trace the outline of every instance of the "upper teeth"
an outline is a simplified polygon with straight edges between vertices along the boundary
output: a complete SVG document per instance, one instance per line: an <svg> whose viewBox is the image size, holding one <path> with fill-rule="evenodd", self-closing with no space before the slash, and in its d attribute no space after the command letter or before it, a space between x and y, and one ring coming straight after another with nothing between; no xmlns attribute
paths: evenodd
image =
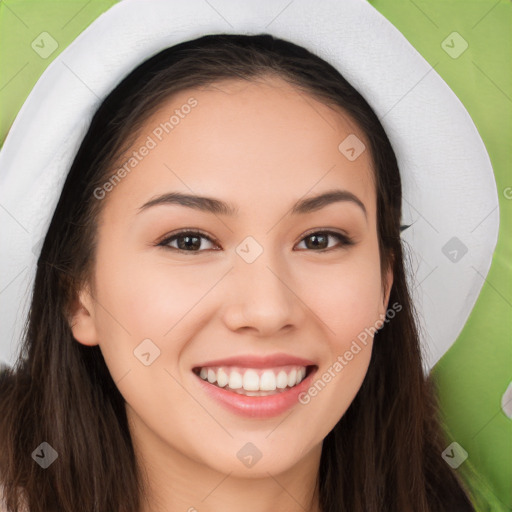
<svg viewBox="0 0 512 512"><path fill-rule="evenodd" d="M238 389L242 388L248 391L271 391L277 389L285 389L287 386L292 387L299 383L304 379L306 372L306 367L302 366L288 366L286 367L267 369L258 369L231 367L205 367L201 368L199 375L202 379L206 380L211 383L215 383L220 387L228 386L232 389Z"/></svg>

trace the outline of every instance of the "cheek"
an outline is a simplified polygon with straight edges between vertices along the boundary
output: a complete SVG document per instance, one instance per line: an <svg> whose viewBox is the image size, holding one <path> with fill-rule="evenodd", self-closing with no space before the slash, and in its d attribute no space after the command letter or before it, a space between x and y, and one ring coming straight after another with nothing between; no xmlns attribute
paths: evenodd
<svg viewBox="0 0 512 512"><path fill-rule="evenodd" d="M381 278L378 254L372 247L366 251L359 251L354 258L348 258L338 265L316 266L314 284L304 280L303 296L308 296L307 304L321 321L322 330L323 363L311 386L301 398L303 404L307 407L309 416L315 418L322 418L326 435L346 412L359 390L367 373L372 351L374 333L381 309Z"/></svg>
<svg viewBox="0 0 512 512"><path fill-rule="evenodd" d="M188 325L188 315L200 306L201 299L212 286L212 276L211 269L193 270L191 266L180 266L133 255L129 258L120 254L104 254L102 258L98 257L97 263L98 300L105 308L99 308L98 321L101 339L109 343L125 343L129 332L129 343L134 347L144 339L150 338L162 349L169 337L178 333L182 336L184 327ZM108 264L109 261L118 261L115 265Z"/></svg>
<svg viewBox="0 0 512 512"><path fill-rule="evenodd" d="M367 328L374 326L379 317L382 305L380 265L378 257L372 250L366 253L361 251L355 256L337 265L316 266L314 272L314 279L304 280L303 296L308 297L307 304L320 318L328 331L332 342L343 346Z"/></svg>

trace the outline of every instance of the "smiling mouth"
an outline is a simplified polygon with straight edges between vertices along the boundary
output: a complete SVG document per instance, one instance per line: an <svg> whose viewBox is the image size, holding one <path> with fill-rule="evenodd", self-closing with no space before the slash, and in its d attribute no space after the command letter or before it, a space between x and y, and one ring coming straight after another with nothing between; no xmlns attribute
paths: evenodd
<svg viewBox="0 0 512 512"><path fill-rule="evenodd" d="M195 367L192 371L201 379L219 388L242 395L249 396L264 396L275 395L292 389L299 384L319 367L315 365L304 366L296 365L287 365L270 368L245 368L233 366L199 367Z"/></svg>

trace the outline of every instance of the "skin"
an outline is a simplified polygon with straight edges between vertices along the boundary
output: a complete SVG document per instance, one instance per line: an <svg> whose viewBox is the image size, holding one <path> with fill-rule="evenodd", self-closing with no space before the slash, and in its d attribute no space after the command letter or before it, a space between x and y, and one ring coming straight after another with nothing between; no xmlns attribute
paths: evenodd
<svg viewBox="0 0 512 512"><path fill-rule="evenodd" d="M376 196L369 150L350 162L337 147L351 133L368 145L364 134L351 119L275 77L256 82L223 81L207 88L185 90L172 97L145 125L131 151L139 148L155 128L193 96L199 103L104 199L93 280L81 289L71 328L77 341L87 346L99 345L109 370L123 397L138 459L148 477L148 500L143 511L287 511L320 510L315 487L323 441L348 408L362 384L371 357L372 339L307 405L298 404L280 416L268 419L246 418L229 411L205 395L191 369L202 361L243 354L260 355L283 352L311 359L319 366L318 379L347 350L360 332L373 325L386 313L389 295L382 292L383 281L391 288L392 274L380 275L376 214ZM199 211L177 205L158 205L136 213L146 201L171 190L218 198L238 206L238 215L231 217ZM288 212L296 201L334 188L349 190L363 202L368 216L352 201L336 202L315 212L292 217ZM186 228L200 228L218 243L202 238L199 252L179 253L176 239L169 243L174 250L156 246L170 232ZM333 236L316 250L305 236L324 229L347 233L356 243L345 247ZM236 253L236 247L249 235L263 248L263 253L250 265ZM132 352L147 337L159 348L161 354L147 367ZM240 462L236 453L250 441L263 455L250 469Z"/></svg>

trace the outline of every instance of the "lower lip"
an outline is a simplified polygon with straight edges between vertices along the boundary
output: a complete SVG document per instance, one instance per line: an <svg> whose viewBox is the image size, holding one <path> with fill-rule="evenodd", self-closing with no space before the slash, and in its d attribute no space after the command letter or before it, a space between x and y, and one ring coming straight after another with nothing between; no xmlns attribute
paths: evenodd
<svg viewBox="0 0 512 512"><path fill-rule="evenodd" d="M274 395L262 396L247 396L226 390L204 380L194 373L195 377L199 380L199 383L207 394L229 410L239 415L254 418L269 418L277 416L285 412L299 402L298 395L310 387L313 375L318 371L318 367L314 367L309 375L297 385L287 390Z"/></svg>

